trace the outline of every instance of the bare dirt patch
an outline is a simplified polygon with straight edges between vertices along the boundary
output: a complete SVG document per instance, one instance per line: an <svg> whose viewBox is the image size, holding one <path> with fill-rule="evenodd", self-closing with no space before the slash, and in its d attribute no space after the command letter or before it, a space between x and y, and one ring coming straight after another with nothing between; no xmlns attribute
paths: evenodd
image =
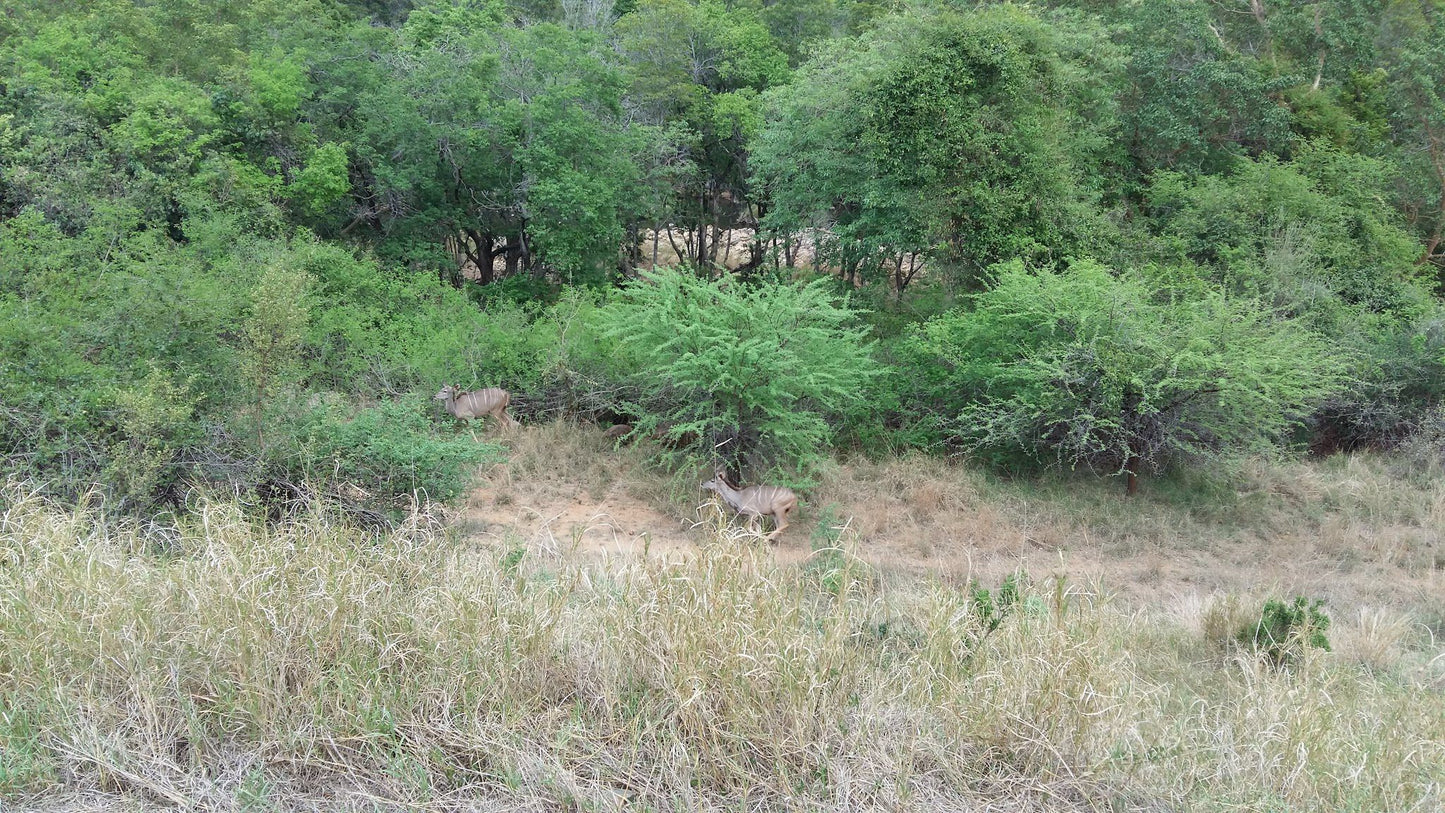
<svg viewBox="0 0 1445 813"><path fill-rule="evenodd" d="M955 587L976 580L988 586L1019 570L1038 580L1058 574L1136 603L1169 607L1198 594L1305 595L1324 598L1339 609L1371 607L1417 612L1430 620L1445 604L1445 483L1413 483L1393 477L1384 461L1356 458L1305 464L1262 464L1239 473L1234 493L1215 497L1229 504L1204 508L1177 493L1127 500L1108 481L1073 480L1041 485L1002 483L965 466L920 456L879 462L860 461L837 466L805 495L801 513L771 552L779 564L802 564L836 544L895 582L933 580ZM525 428L506 439L513 449L510 461L487 472L467 502L460 529L477 542L553 557L690 557L717 535L711 528L721 518L705 492L688 490L689 480L656 474L638 449L616 449L594 428L551 425Z"/></svg>

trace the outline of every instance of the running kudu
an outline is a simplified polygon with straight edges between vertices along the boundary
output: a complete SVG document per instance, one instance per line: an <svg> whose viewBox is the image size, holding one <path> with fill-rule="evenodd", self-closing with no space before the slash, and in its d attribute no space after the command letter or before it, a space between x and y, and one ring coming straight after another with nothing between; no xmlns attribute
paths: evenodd
<svg viewBox="0 0 1445 813"><path fill-rule="evenodd" d="M702 488L716 492L736 513L746 516L750 526L765 516L773 517L776 528L765 538L772 545L789 523L789 516L797 509L797 495L787 487L762 485L736 489L727 482L725 470L718 470L714 478L702 484Z"/></svg>

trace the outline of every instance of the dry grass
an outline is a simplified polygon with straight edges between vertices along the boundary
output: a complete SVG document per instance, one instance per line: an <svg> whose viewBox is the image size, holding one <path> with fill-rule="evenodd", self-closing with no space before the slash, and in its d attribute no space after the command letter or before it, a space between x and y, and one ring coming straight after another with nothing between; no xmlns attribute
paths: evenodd
<svg viewBox="0 0 1445 813"><path fill-rule="evenodd" d="M1315 653L1286 673L1207 641L1213 597L1162 612L1135 609L1065 579L1033 583L996 631L988 632L968 591L934 579L891 585L848 543L799 567L779 567L763 548L739 544L721 524L687 561L523 559L481 549L424 520L379 539L311 519L268 530L218 502L171 531L110 525L94 512L61 510L12 486L0 517L0 801L6 810L176 807L215 810L1169 810L1431 810L1445 808L1445 704L1440 651L1392 614L1360 617L1350 653ZM920 530L979 499L966 482L898 500Z"/></svg>
<svg viewBox="0 0 1445 813"><path fill-rule="evenodd" d="M1105 584L1141 605L1163 606L1182 592L1254 594L1305 594L1326 599L1337 611L1370 605L1401 613L1435 616L1431 624L1445 624L1445 478L1421 479L1396 475L1389 459L1359 455L1309 463L1252 463L1213 478L1146 479L1140 498L1125 499L1116 481L1083 476L1003 483L973 469L924 457L852 463L829 473L805 499L805 516L847 519L860 536L863 555L882 569L965 582L970 578L996 579L1020 567L1036 572L1059 572Z"/></svg>
<svg viewBox="0 0 1445 813"><path fill-rule="evenodd" d="M648 464L649 445L615 441L604 437L602 428L589 424L559 421L530 427L504 438L510 449L507 463L493 467L482 474L482 483L493 497L551 504L582 496L598 501L610 493L619 491L637 499L647 499L681 517L684 503L690 505L698 490L693 474L673 476L660 473Z"/></svg>

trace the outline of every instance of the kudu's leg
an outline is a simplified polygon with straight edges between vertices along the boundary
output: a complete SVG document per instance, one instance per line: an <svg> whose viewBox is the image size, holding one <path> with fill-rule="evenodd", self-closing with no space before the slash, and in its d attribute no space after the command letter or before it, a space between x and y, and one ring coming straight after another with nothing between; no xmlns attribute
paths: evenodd
<svg viewBox="0 0 1445 813"><path fill-rule="evenodd" d="M774 518L775 529L765 537L769 545L776 545L776 539L787 527L786 513L781 512L776 514L770 515Z"/></svg>
<svg viewBox="0 0 1445 813"><path fill-rule="evenodd" d="M789 515L796 509L796 505L777 512L773 515L775 522L775 530L769 535L768 539L770 544L776 544L776 539L790 525Z"/></svg>
<svg viewBox="0 0 1445 813"><path fill-rule="evenodd" d="M506 410L506 404L496 410L493 414L502 430L509 430L515 425L515 421L511 419Z"/></svg>

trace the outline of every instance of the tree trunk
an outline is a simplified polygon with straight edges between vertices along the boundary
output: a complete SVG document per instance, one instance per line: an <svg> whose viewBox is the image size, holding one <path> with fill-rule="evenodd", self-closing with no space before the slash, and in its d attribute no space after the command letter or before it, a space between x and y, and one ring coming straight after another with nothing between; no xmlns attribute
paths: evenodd
<svg viewBox="0 0 1445 813"><path fill-rule="evenodd" d="M684 246L679 246L675 240L672 226L670 223L667 227L667 234L669 242L679 262L684 262L689 255L690 249L690 244L685 240Z"/></svg>
<svg viewBox="0 0 1445 813"><path fill-rule="evenodd" d="M695 261L699 269L707 267L708 263L708 213L706 185L700 192L698 201L700 207L695 229L697 242L696 247Z"/></svg>
<svg viewBox="0 0 1445 813"><path fill-rule="evenodd" d="M518 273L522 252L522 248L520 242L515 238L509 238L502 248L505 260L505 267L504 276L510 277Z"/></svg>
<svg viewBox="0 0 1445 813"><path fill-rule="evenodd" d="M1143 393L1131 385L1124 390L1121 407L1121 427L1127 439L1128 451L1124 466L1127 478L1126 494L1131 497L1137 494L1138 487L1137 475L1142 465L1136 433L1139 423L1139 409L1143 401Z"/></svg>
<svg viewBox="0 0 1445 813"><path fill-rule="evenodd" d="M624 278L635 278L637 274L637 268L643 263L642 244L639 228L631 226L626 229L626 252L620 269Z"/></svg>
<svg viewBox="0 0 1445 813"><path fill-rule="evenodd" d="M468 246L465 250L468 259L477 268L478 283L484 285L492 283L495 278L493 266L494 250L492 235L480 233L477 229L463 229L464 233L468 239Z"/></svg>

